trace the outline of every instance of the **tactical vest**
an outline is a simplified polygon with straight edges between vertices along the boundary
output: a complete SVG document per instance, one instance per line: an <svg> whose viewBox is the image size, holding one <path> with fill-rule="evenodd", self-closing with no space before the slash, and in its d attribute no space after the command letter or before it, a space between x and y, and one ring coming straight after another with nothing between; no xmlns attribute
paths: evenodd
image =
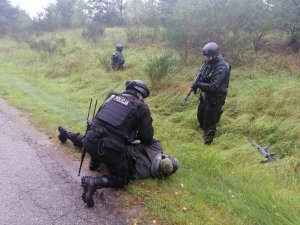
<svg viewBox="0 0 300 225"><path fill-rule="evenodd" d="M225 75L226 76L224 81L222 82L221 87L219 91L220 92L216 95L226 96L228 92L229 81L230 77L231 67L227 62L226 63L222 57L221 57L217 63L213 65L208 65L203 73L202 81L206 83L210 83L212 78L214 77L218 69L219 71L220 67L220 66L223 68L225 64L227 71ZM215 95L217 94L209 94L208 92L208 95ZM218 96L214 96L216 97Z"/></svg>
<svg viewBox="0 0 300 225"><path fill-rule="evenodd" d="M135 120L131 118L134 114L135 116L139 105L143 104L143 102L131 95L127 94L113 94L110 98L105 101L100 111L96 115L97 119L106 123L112 126L116 132L114 133L118 133L122 132L122 137L129 138L134 135L137 131L135 129L136 124L132 124Z"/></svg>

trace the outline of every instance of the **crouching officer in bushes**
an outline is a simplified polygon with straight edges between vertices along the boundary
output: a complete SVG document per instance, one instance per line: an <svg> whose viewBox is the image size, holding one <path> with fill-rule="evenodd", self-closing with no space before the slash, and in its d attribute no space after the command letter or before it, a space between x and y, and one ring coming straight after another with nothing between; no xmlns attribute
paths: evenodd
<svg viewBox="0 0 300 225"><path fill-rule="evenodd" d="M205 144L211 144L215 136L216 132L216 126L220 119L222 112L223 114L222 108L225 102L226 97L228 92L229 81L230 75L230 67L228 63L226 63L224 59L221 55L219 46L215 42L210 42L203 47L202 52L206 59L205 64L200 68L199 72L201 75L197 82L193 83L192 88L196 92L198 88L201 89L202 93L200 96L200 102L198 108L197 116L200 127L204 132L203 140Z"/></svg>
<svg viewBox="0 0 300 225"><path fill-rule="evenodd" d="M112 55L111 60L112 68L115 70L123 70L124 68L125 59L123 53L122 54L123 46L124 45L118 44L116 46L116 50Z"/></svg>
<svg viewBox="0 0 300 225"><path fill-rule="evenodd" d="M150 92L147 86L140 80L126 81L126 90L122 93L110 93L96 114L85 137L71 132L59 125L59 139L64 143L69 138L75 146L85 148L91 157L90 166L90 170L95 170L102 162L106 165L110 173L106 175L97 177L87 176L82 177L81 182L84 190L82 197L83 201L90 207L94 206L93 196L97 189L111 187L118 188L128 184L130 180L147 178L152 177L161 177L168 176L176 172L179 167L179 163L177 159L170 156L163 155L163 150L158 140L154 139L153 134L152 120L149 108L144 102L144 98L148 97ZM139 139L139 143L134 142Z"/></svg>

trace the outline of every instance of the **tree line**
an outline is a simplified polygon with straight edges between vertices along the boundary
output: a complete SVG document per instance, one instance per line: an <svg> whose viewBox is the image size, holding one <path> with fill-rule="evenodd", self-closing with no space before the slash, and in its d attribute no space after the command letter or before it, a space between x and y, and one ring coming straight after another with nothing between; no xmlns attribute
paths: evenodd
<svg viewBox="0 0 300 225"><path fill-rule="evenodd" d="M125 26L131 28L148 27L160 31L162 39L171 47L177 50L184 60L204 43L212 40L221 44L229 57L236 58L249 51L258 51L267 47L276 48L272 44L277 43L284 48L299 52L300 48L300 0L294 0L126 0L59 0L45 8L45 10L32 19L22 10L11 5L8 0L0 0L0 36L10 33L18 34L27 31L36 33L49 32L54 32L60 29L83 28L83 35L90 37L94 40L103 33L105 27L118 26Z"/></svg>

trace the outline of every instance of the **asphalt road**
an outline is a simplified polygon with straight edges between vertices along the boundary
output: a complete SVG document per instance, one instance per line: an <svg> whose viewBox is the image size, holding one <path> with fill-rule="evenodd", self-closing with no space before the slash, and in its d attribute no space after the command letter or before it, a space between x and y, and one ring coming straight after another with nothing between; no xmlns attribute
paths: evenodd
<svg viewBox="0 0 300 225"><path fill-rule="evenodd" d="M11 116L3 107L6 107L1 99L0 106L0 212L0 224L4 225L8 224L13 225L48 225L103 224L123 224L119 219L112 215L106 207L98 200L94 208L87 208L81 199L82 189L80 185L80 179L76 174L78 170L78 160L76 163L62 153L57 150L49 148L49 137L43 135L33 128L23 124L22 117Z"/></svg>

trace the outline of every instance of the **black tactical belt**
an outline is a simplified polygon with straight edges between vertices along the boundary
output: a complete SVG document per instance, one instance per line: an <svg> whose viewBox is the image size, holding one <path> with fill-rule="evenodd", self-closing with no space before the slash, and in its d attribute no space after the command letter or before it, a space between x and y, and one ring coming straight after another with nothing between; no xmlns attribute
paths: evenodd
<svg viewBox="0 0 300 225"><path fill-rule="evenodd" d="M94 126L92 124L91 128L95 133L101 137L102 137L108 134L107 130L105 129L107 128Z"/></svg>

